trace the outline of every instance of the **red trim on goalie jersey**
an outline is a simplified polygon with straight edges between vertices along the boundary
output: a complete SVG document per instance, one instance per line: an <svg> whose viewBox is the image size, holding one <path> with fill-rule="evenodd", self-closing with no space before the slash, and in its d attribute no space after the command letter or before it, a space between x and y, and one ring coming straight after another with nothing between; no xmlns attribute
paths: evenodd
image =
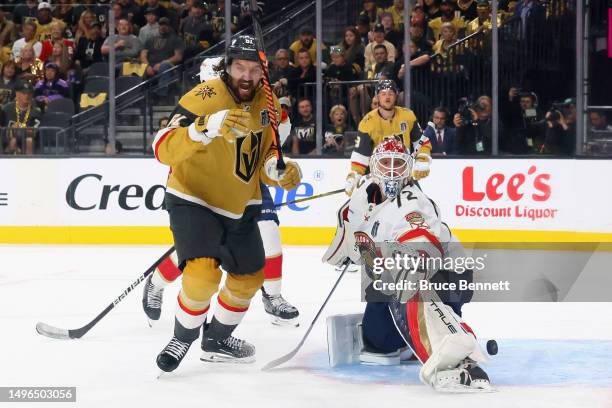
<svg viewBox="0 0 612 408"><path fill-rule="evenodd" d="M164 280L168 282L172 282L178 278L183 272L175 265L170 256L161 262L157 268L161 276Z"/></svg>
<svg viewBox="0 0 612 408"><path fill-rule="evenodd" d="M476 336L474 332L468 324L464 322L461 322L460 324L464 329L465 330L470 333L476 338Z"/></svg>
<svg viewBox="0 0 612 408"><path fill-rule="evenodd" d="M206 307L206 308L202 310L196 311L190 309L185 305L181 302L180 293L177 297L179 306L184 312L192 316L200 316L208 312L210 305Z"/></svg>
<svg viewBox="0 0 612 408"><path fill-rule="evenodd" d="M218 304L227 310L233 312L239 313L243 313L247 311L248 310L248 306L243 308L237 307L232 306L226 303L222 300L221 296L217 296Z"/></svg>
<svg viewBox="0 0 612 408"><path fill-rule="evenodd" d="M427 230L421 228L417 228L407 232L403 234L398 238L398 242L403 242L414 239L420 237L425 237L429 241L437 248L441 255L445 254L444 253L443 247L437 238Z"/></svg>
<svg viewBox="0 0 612 408"><path fill-rule="evenodd" d="M160 137L159 138L155 144L154 154L156 158L160 163L161 161L158 155L158 150L161 144L170 133L174 130L176 129L172 128L171 128Z"/></svg>
<svg viewBox="0 0 612 408"><path fill-rule="evenodd" d="M421 339L422 335L419 325L418 319L419 307L422 303L420 301L420 296L417 294L406 303L406 308L409 332L414 348L414 352L422 363L425 363L429 357L429 355Z"/></svg>
<svg viewBox="0 0 612 408"><path fill-rule="evenodd" d="M267 280L280 279L282 276L282 254L277 256L266 258L264 268L264 278Z"/></svg>

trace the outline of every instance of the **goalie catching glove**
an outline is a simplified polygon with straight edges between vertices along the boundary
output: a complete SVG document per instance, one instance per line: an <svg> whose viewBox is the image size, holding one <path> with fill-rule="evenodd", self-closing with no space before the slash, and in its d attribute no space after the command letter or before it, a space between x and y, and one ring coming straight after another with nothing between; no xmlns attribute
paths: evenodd
<svg viewBox="0 0 612 408"><path fill-rule="evenodd" d="M288 191L297 187L301 181L302 175L301 170L297 162L290 160L286 160L286 169L280 172L277 168L277 158L273 156L266 160L264 170L266 175L271 179L278 182L279 186Z"/></svg>
<svg viewBox="0 0 612 408"><path fill-rule="evenodd" d="M189 137L195 142L199 142L206 145L213 141L216 137L222 137L230 143L234 143L236 138L243 136L249 132L250 113L240 109L229 109L220 111L213 114L199 117L189 126L188 131Z"/></svg>
<svg viewBox="0 0 612 408"><path fill-rule="evenodd" d="M422 153L417 154L417 155L412 168L412 179L419 180L428 176L430 172L430 167L432 159L428 154Z"/></svg>

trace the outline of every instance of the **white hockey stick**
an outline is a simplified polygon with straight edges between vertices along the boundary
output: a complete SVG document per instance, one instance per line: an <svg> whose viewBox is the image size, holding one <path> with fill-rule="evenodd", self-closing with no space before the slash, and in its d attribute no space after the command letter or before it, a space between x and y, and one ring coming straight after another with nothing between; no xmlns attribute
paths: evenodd
<svg viewBox="0 0 612 408"><path fill-rule="evenodd" d="M314 326L320 315L333 294L344 275L347 269L350 264L350 261L345 261L343 269L334 285L317 313L311 323L308 329L296 347L292 351L287 354L269 362L261 368L262 371L266 371L272 369L289 361L296 355L303 345Z"/></svg>

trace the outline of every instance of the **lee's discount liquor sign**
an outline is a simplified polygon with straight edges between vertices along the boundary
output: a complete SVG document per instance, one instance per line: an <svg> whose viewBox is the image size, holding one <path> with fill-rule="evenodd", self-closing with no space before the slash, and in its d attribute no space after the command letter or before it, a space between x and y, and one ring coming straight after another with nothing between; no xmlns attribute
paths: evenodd
<svg viewBox="0 0 612 408"><path fill-rule="evenodd" d="M485 174L486 182L475 181L475 172L479 171L473 166L467 166L462 169L462 196L463 204L455 204L455 215L459 217L510 218L526 218L533 221L545 218L555 218L559 210L558 208L546 206L552 194L551 185L551 174L547 172L538 170L537 166L532 165L524 172L497 172Z"/></svg>

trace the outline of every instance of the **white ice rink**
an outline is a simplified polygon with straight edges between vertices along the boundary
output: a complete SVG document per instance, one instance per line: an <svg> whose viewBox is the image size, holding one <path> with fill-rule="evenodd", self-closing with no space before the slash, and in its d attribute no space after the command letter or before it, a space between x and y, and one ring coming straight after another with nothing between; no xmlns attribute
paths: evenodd
<svg viewBox="0 0 612 408"><path fill-rule="evenodd" d="M0 386L77 386L77 403L61 405L92 408L127 407L406 407L422 408L439 407L555 407L612 407L612 303L469 304L464 307L464 317L481 339L497 338L501 352L485 367L498 390L495 394L439 395L418 382L416 364L389 367L351 366L332 369L327 365L324 318L319 322L300 353L281 369L266 373L259 371L263 364L287 352L296 345L337 277L337 273L320 263L322 247L285 247L283 295L300 309L302 324L298 329L270 325L258 294L236 334L257 346L257 363L245 366L204 364L199 359L199 343L195 343L177 371L158 379L155 357L171 337L178 284L166 290L162 319L152 328L148 327L141 305L142 284L82 339L66 341L45 338L35 332L36 321L42 321L62 328L77 328L87 323L165 251L165 247L101 246L0 246L0 343L1 347ZM360 312L358 274L347 274L323 315Z"/></svg>

